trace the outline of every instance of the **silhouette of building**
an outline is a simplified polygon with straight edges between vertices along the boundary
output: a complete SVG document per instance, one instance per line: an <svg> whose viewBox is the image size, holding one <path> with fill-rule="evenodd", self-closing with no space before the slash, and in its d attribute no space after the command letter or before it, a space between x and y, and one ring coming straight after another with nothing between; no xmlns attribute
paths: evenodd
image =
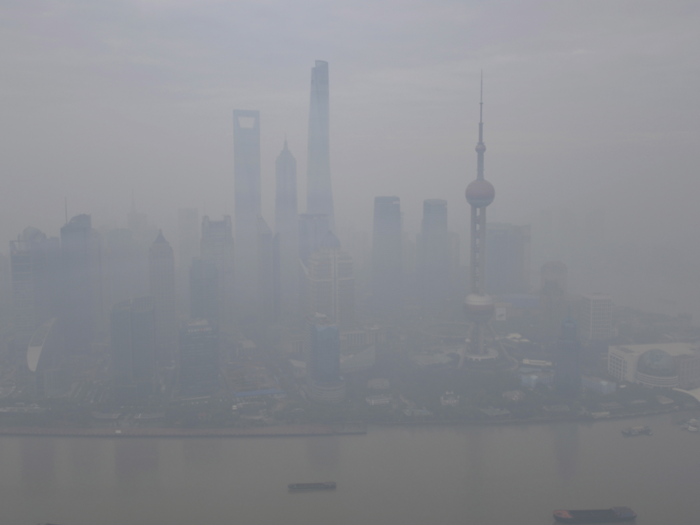
<svg viewBox="0 0 700 525"><path fill-rule="evenodd" d="M199 213L196 208L183 208L178 210L178 235L177 258L176 264L177 272L177 286L181 310L185 311L189 304L189 272L193 259L199 256L200 240L200 228Z"/></svg>
<svg viewBox="0 0 700 525"><path fill-rule="evenodd" d="M449 294L450 276L451 269L450 264L450 238L447 228L447 201L440 199L429 199L424 201L422 226L419 242L419 286L421 302L424 309L434 307L445 301Z"/></svg>
<svg viewBox="0 0 700 525"><path fill-rule="evenodd" d="M167 366L172 363L177 345L177 321L175 283L175 263L173 250L160 231L149 251L150 287L150 293L153 298L156 318L156 354L158 365Z"/></svg>
<svg viewBox="0 0 700 525"><path fill-rule="evenodd" d="M330 230L330 226L328 216L324 214L301 214L299 218L299 258L303 264L307 264L310 255L319 249L322 241Z"/></svg>
<svg viewBox="0 0 700 525"><path fill-rule="evenodd" d="M26 350L26 360L28 371L27 384L30 397L35 398L54 397L65 393L70 385L70 372L67 368L62 366L63 362L63 337L58 326L57 318L54 317L42 324L33 334Z"/></svg>
<svg viewBox="0 0 700 525"><path fill-rule="evenodd" d="M218 270L214 260L195 257L192 262L190 269L189 290L190 288L190 317L193 319L205 319L213 323L218 322L219 316L220 295L218 274Z"/></svg>
<svg viewBox="0 0 700 525"><path fill-rule="evenodd" d="M526 293L530 291L530 226L519 226L510 224L490 223L487 226L487 236L489 240L486 250L486 290L492 294Z"/></svg>
<svg viewBox="0 0 700 525"><path fill-rule="evenodd" d="M182 325L180 332L179 388L181 397L194 397L214 395L219 389L219 378L218 331L216 326L204 319L196 319Z"/></svg>
<svg viewBox="0 0 700 525"><path fill-rule="evenodd" d="M465 300L464 308L468 319L472 326L468 345L466 349L468 354L481 358L489 354L485 339L488 332L493 335L490 321L494 311L494 301L485 291L486 270L486 209L493 201L495 197L495 190L492 184L484 179L484 154L486 149L483 139L483 102L480 103L479 140L476 147L477 156L477 178L468 185L465 194L466 199L471 207L471 235L470 255L471 289Z"/></svg>
<svg viewBox="0 0 700 525"><path fill-rule="evenodd" d="M380 314L398 316L401 310L403 269L402 264L402 235L400 201L398 197L386 196L375 197L374 206L373 240L372 251L372 296L375 310Z"/></svg>
<svg viewBox="0 0 700 525"><path fill-rule="evenodd" d="M563 262L557 261L544 262L541 268L541 276L539 302L538 336L541 343L547 345L553 343L557 337L566 312L567 268Z"/></svg>
<svg viewBox="0 0 700 525"><path fill-rule="evenodd" d="M74 217L61 228L61 252L62 284L61 321L65 331L65 342L67 353L85 353L90 351L95 325L103 319L102 305L101 260L101 241L98 234L91 229L91 216L83 214Z"/></svg>
<svg viewBox="0 0 700 525"><path fill-rule="evenodd" d="M207 215L202 218L202 230L200 251L202 260L212 260L216 268L216 291L217 295L216 316L217 322L220 328L229 327L233 321L234 315L234 243L232 233L231 216L226 216L220 221L211 221ZM256 266L252 276L252 291L256 290L258 272ZM257 236L257 216L254 225L256 229L254 232ZM255 237L252 246L254 250L257 244ZM207 277L211 277L211 272L207 272ZM257 259L256 252L252 257Z"/></svg>
<svg viewBox="0 0 700 525"><path fill-rule="evenodd" d="M275 281L275 295L276 317L280 316L282 312L296 312L300 309L299 260L299 219L297 201L296 161L289 150L285 139L284 147L276 161L275 235L274 239Z"/></svg>
<svg viewBox="0 0 700 525"><path fill-rule="evenodd" d="M235 262L236 273L235 286L236 307L241 311L256 312L258 307L258 291L257 280L258 274L257 247L258 219L261 215L260 134L260 111L234 110L234 172L235 194L235 239L236 243Z"/></svg>
<svg viewBox="0 0 700 525"><path fill-rule="evenodd" d="M335 229L334 208L331 179L329 144L329 83L328 62L317 60L311 71L311 90L309 119L307 181L307 213L312 214L324 214L328 216L329 229Z"/></svg>
<svg viewBox="0 0 700 525"><path fill-rule="evenodd" d="M340 333L338 327L330 322L326 316L315 314L307 319L308 331L308 336L306 362L307 393L313 401L333 403L342 401L345 397L345 383L340 374Z"/></svg>
<svg viewBox="0 0 700 525"><path fill-rule="evenodd" d="M60 265L60 243L58 238L50 238L35 228L27 227L17 239L10 243L10 256L12 291L12 300L14 316L14 340L17 348L25 351L32 336L37 329L57 313L59 307Z"/></svg>
<svg viewBox="0 0 700 525"><path fill-rule="evenodd" d="M258 217L257 226L257 281L258 313L262 322L267 323L271 322L274 318L274 251L272 231L262 217Z"/></svg>
<svg viewBox="0 0 700 525"><path fill-rule="evenodd" d="M119 402L147 401L153 394L156 364L155 360L156 336L155 308L152 298L147 296L121 302L112 307L110 318L110 330L111 340L110 351L114 393L115 400Z"/></svg>
<svg viewBox="0 0 700 525"><path fill-rule="evenodd" d="M327 316L328 320L344 329L355 324L355 299L352 257L341 249L340 242L334 234L329 231L324 238L319 249L310 256L306 269L307 311L310 316L317 313Z"/></svg>
<svg viewBox="0 0 700 525"><path fill-rule="evenodd" d="M564 396L574 398L579 396L581 392L582 379L581 370L581 353L576 324L572 317L568 316L561 325L561 334L557 342L556 369L554 380L556 389Z"/></svg>
<svg viewBox="0 0 700 525"><path fill-rule="evenodd" d="M116 303L148 294L148 252L136 240L131 230L121 228L109 231L104 237L104 245L102 253L102 261L103 289L105 306L109 309Z"/></svg>
<svg viewBox="0 0 700 525"><path fill-rule="evenodd" d="M579 322L583 339L590 342L603 342L609 339L612 334L612 300L610 295L600 293L582 294Z"/></svg>

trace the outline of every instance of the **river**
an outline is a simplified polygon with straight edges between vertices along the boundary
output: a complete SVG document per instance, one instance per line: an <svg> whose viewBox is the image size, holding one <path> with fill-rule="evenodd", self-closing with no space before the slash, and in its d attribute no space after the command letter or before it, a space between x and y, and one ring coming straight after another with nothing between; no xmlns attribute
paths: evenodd
<svg viewBox="0 0 700 525"><path fill-rule="evenodd" d="M493 426L371 427L367 435L280 438L186 439L0 437L0 476L3 525L49 523L64 525L185 524L339 524L384 525L469 524L529 525L552 524L551 511L556 508L602 508L618 505L631 506L638 514L637 525L693 525L699 522L697 502L700 492L700 435L685 432L671 422L672 416L664 415L635 420L581 423ZM337 491L288 494L288 482L337 481ZM649 423L655 433L650 437L622 438L622 427Z"/></svg>

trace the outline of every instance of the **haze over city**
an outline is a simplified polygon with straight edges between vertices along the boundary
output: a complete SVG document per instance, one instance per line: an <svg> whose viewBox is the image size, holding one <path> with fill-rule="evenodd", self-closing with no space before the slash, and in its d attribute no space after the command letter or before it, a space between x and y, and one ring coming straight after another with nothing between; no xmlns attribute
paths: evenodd
<svg viewBox="0 0 700 525"><path fill-rule="evenodd" d="M11 504L0 516L15 523L174 523L277 522L400 523L571 523L692 521L692 492L700 466L694 459L700 427L700 246L697 237L699 87L700 9L692 2L574 1L301 2L188 0L10 1L0 6L0 171L0 407L0 482Z"/></svg>

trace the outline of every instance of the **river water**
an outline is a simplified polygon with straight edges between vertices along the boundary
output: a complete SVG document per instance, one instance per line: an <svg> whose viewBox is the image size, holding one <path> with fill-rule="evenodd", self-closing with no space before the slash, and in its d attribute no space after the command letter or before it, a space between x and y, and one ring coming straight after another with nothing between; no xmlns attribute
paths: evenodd
<svg viewBox="0 0 700 525"><path fill-rule="evenodd" d="M117 439L0 437L0 520L4 525L50 523L65 525L182 524L344 524L381 525L470 524L529 525L552 524L551 511L556 508L604 508L617 505L631 506L638 514L638 525L694 525L699 523L700 475L700 436L683 431L666 415L636 420L518 426L371 427L365 436L213 439ZM337 481L338 489L329 492L287 493L288 482ZM649 423L655 433L650 437L622 438L622 427Z"/></svg>

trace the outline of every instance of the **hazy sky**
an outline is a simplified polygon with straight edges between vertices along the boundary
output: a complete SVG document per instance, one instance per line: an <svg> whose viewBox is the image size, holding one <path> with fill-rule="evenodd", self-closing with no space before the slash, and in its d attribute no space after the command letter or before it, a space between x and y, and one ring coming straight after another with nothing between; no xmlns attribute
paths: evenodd
<svg viewBox="0 0 700 525"><path fill-rule="evenodd" d="M194 206L216 218L233 211L232 109L260 109L262 136L263 205L268 223L273 224L274 161L286 137L298 162L301 206L304 202L310 70L317 58L330 62L332 172L338 222L368 229L375 195L399 195L410 231L418 229L423 198L448 198L452 229L466 229L468 216L463 190L475 176L480 69L484 70L486 174L498 194L488 213L496 220L527 222L545 207L607 207L611 235L697 244L700 92L700 10L698 1L582 0L526 1L285 1L135 0L65 1L1 0L0 5L0 164L3 184L0 193L0 234L5 241L30 224L56 235L63 221L65 195L71 215L91 212L95 224L124 225L132 188L138 205L174 239L173 223L177 207ZM671 226L671 238L663 240L663 228Z"/></svg>

